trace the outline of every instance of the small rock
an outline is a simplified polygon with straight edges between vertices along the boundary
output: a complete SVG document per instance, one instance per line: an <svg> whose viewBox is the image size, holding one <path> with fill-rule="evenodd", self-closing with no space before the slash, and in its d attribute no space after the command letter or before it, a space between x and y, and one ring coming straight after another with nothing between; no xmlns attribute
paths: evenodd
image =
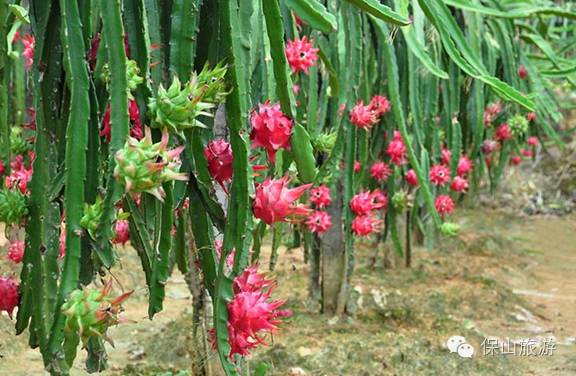
<svg viewBox="0 0 576 376"><path fill-rule="evenodd" d="M303 369L299 367L293 367L289 369L288 374L290 376L303 376L307 375L306 371Z"/></svg>

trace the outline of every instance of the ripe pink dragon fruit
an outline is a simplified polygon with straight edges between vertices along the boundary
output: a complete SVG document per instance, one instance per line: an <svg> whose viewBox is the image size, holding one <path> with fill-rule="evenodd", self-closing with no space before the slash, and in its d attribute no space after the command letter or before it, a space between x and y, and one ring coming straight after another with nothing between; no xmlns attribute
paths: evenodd
<svg viewBox="0 0 576 376"><path fill-rule="evenodd" d="M529 137L527 141L527 144L531 146L537 146L538 144L538 138L534 136L530 137Z"/></svg>
<svg viewBox="0 0 576 376"><path fill-rule="evenodd" d="M5 178L5 187L9 189L14 187L18 187L18 188L22 194L25 194L27 190L27 184L32 176L32 168L28 169L24 167L23 163L19 163L17 169L12 169L11 174Z"/></svg>
<svg viewBox="0 0 576 376"><path fill-rule="evenodd" d="M473 165L472 161L466 156L464 155L462 156L461 156L458 162L457 169L457 175L461 177L465 177L472 169Z"/></svg>
<svg viewBox="0 0 576 376"><path fill-rule="evenodd" d="M525 66L524 65L520 65L518 68L518 77L523 80L525 80L528 76L528 72Z"/></svg>
<svg viewBox="0 0 576 376"><path fill-rule="evenodd" d="M388 144L386 152L390 159L391 163L395 164L395 165L399 166L403 165L406 161L407 157L406 152L406 146L403 141L400 132L396 131L395 130L393 140Z"/></svg>
<svg viewBox="0 0 576 376"><path fill-rule="evenodd" d="M288 149L290 148L291 135L293 123L290 119L283 114L278 103L271 105L269 100L263 104L259 104L258 109L253 111L251 115L251 120L252 130L250 136L252 143L252 148L262 147L266 149L270 162L274 164L276 152L281 148Z"/></svg>
<svg viewBox="0 0 576 376"><path fill-rule="evenodd" d="M355 234L359 236L367 236L380 231L383 221L371 215L367 214L368 215L361 215L354 218L351 225L352 231Z"/></svg>
<svg viewBox="0 0 576 376"><path fill-rule="evenodd" d="M331 194L330 189L324 185L319 186L311 189L310 192L310 201L316 208L321 209L325 208L331 204Z"/></svg>
<svg viewBox="0 0 576 376"><path fill-rule="evenodd" d="M129 222L126 220L117 220L114 227L115 232L114 236L112 240L112 243L125 245L130 239L129 226Z"/></svg>
<svg viewBox="0 0 576 376"><path fill-rule="evenodd" d="M19 302L19 283L11 277L0 277L0 311L6 311L11 319L12 318L12 314Z"/></svg>
<svg viewBox="0 0 576 376"><path fill-rule="evenodd" d="M385 162L379 161L375 163L370 167L370 174L372 178L380 182L385 181L386 181L391 174L392 174L392 170L390 168Z"/></svg>
<svg viewBox="0 0 576 376"><path fill-rule="evenodd" d="M328 230L332 225L331 219L330 215L326 212L317 210L312 213L305 222L311 232L320 234Z"/></svg>
<svg viewBox="0 0 576 376"><path fill-rule="evenodd" d="M467 180L460 176L456 176L453 180L450 187L453 191L461 193L466 191L468 189L469 185Z"/></svg>
<svg viewBox="0 0 576 376"><path fill-rule="evenodd" d="M219 261L220 259L222 254L223 244L221 240L215 238L214 243L214 248L216 252L218 259ZM226 265L230 271L231 269L232 271L234 264L235 253L235 249L234 248L228 255L226 259Z"/></svg>
<svg viewBox="0 0 576 376"><path fill-rule="evenodd" d="M311 67L315 65L318 59L318 49L313 47L314 40L312 38L308 41L306 35L301 39L295 39L288 42L285 49L285 53L289 64L294 74L301 72L308 74Z"/></svg>
<svg viewBox="0 0 576 376"><path fill-rule="evenodd" d="M512 164L513 165L517 165L521 164L522 160L523 159L519 156L512 156L510 160Z"/></svg>
<svg viewBox="0 0 576 376"><path fill-rule="evenodd" d="M495 135L495 139L500 142L503 142L512 138L512 133L510 128L508 124L504 123L497 128Z"/></svg>
<svg viewBox="0 0 576 376"><path fill-rule="evenodd" d="M484 112L484 125L486 126L490 126L495 117L501 113L503 108L501 103L499 102L494 102L496 103L492 103L487 106Z"/></svg>
<svg viewBox="0 0 576 376"><path fill-rule="evenodd" d="M8 246L7 255L8 259L17 264L21 262L23 258L24 254L25 246L25 242L21 240L13 240Z"/></svg>
<svg viewBox="0 0 576 376"><path fill-rule="evenodd" d="M292 312L278 309L286 302L282 300L273 300L271 296L276 283L271 279L266 278L265 274L257 273L257 266L250 266L243 273L234 279L234 298L227 304L228 314L228 321L227 326L229 337L229 343L231 348L229 356L233 358L236 354L243 356L249 355L251 350L262 344L266 344L263 335L271 334L277 330L282 318L290 316ZM210 332L212 347L216 348L216 339L215 332L213 328Z"/></svg>
<svg viewBox="0 0 576 376"><path fill-rule="evenodd" d="M435 206L436 210L441 216L443 219L445 215L450 214L454 209L454 204L452 199L447 195L439 195L435 200Z"/></svg>
<svg viewBox="0 0 576 376"><path fill-rule="evenodd" d="M367 130L369 129L378 122L377 116L371 111L369 106L365 106L363 101L360 99L350 112L350 122L358 128Z"/></svg>
<svg viewBox="0 0 576 376"><path fill-rule="evenodd" d="M413 169L411 169L407 171L406 176L406 180L407 184L411 186L416 187L419 185L418 180L416 173Z"/></svg>
<svg viewBox="0 0 576 376"><path fill-rule="evenodd" d="M359 161L355 159L354 164L353 170L355 174L356 173L360 172L361 168L361 165Z"/></svg>
<svg viewBox="0 0 576 376"><path fill-rule="evenodd" d="M231 180L233 172L233 155L231 145L224 140L220 139L210 141L204 150L204 156L208 163L208 167L211 177L223 187L225 182Z"/></svg>
<svg viewBox="0 0 576 376"><path fill-rule="evenodd" d="M372 204L373 210L386 210L388 205L388 196L383 192L378 189L373 190L371 193Z"/></svg>
<svg viewBox="0 0 576 376"><path fill-rule="evenodd" d="M387 200L383 201L379 191L374 191L377 193L366 191L362 191L353 196L349 204L352 211L355 215L361 216L370 214L372 210L384 208L387 204Z"/></svg>
<svg viewBox="0 0 576 376"><path fill-rule="evenodd" d="M307 184L291 189L287 188L290 181L289 177L286 176L279 179L267 179L262 183L257 186L253 206L254 217L261 219L266 223L270 225L276 222L285 222L296 219L300 217L308 215L310 210L307 205L299 204L296 202L313 184Z"/></svg>
<svg viewBox="0 0 576 376"><path fill-rule="evenodd" d="M449 166L451 162L452 154L451 150L444 147L443 148L442 146L441 155L442 164L447 165Z"/></svg>
<svg viewBox="0 0 576 376"><path fill-rule="evenodd" d="M35 37L29 34L26 34L25 36L20 39L21 41L24 46L24 50L22 54L24 58L25 62L25 66L27 70L30 70L32 67L34 59L35 41Z"/></svg>
<svg viewBox="0 0 576 376"><path fill-rule="evenodd" d="M495 151L496 150L498 145L496 141L488 139L486 140L484 140L482 145L481 148L481 149L483 153L488 155Z"/></svg>
<svg viewBox="0 0 576 376"><path fill-rule="evenodd" d="M140 113L138 105L136 100L129 100L129 118L131 123L130 132L130 136L140 141L143 137L143 132L141 123L140 118ZM111 136L111 109L110 104L108 104L102 123L102 129L99 136L106 138L108 142L110 142Z"/></svg>
<svg viewBox="0 0 576 376"><path fill-rule="evenodd" d="M526 119L530 122L532 122L536 120L537 116L535 112L530 112L526 115Z"/></svg>
<svg viewBox="0 0 576 376"><path fill-rule="evenodd" d="M526 149L521 149L520 153L525 157L530 158L534 157L533 156L533 154L532 150Z"/></svg>
<svg viewBox="0 0 576 376"><path fill-rule="evenodd" d="M371 101L368 107L372 112L375 116L380 117L388 112L389 112L391 106L389 101L387 97L379 95L375 95L377 96L372 97Z"/></svg>
<svg viewBox="0 0 576 376"><path fill-rule="evenodd" d="M444 186L449 182L450 178L450 170L444 165L435 165L431 167L430 171L429 176L431 183L437 186Z"/></svg>

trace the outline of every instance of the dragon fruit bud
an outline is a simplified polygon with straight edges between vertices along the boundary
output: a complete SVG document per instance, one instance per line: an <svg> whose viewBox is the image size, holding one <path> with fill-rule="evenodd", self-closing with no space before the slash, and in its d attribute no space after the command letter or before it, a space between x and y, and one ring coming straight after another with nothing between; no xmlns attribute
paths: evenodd
<svg viewBox="0 0 576 376"><path fill-rule="evenodd" d="M21 240L14 240L8 245L8 249L7 254L8 259L17 264L21 262L23 258L24 254L25 246L25 242Z"/></svg>
<svg viewBox="0 0 576 376"><path fill-rule="evenodd" d="M528 72L525 66L523 65L519 65L517 73L518 73L518 77L523 80L527 78L528 76Z"/></svg>
<svg viewBox="0 0 576 376"><path fill-rule="evenodd" d="M102 338L111 342L111 339L107 335L108 328L121 322L119 315L123 310L121 305L134 291L129 291L115 298L109 296L112 286L112 279L101 290L87 289L82 290L78 289L71 292L69 298L62 306L62 311L66 317L65 327L64 330L67 338L76 337L81 339L83 344L86 345L89 339L95 337ZM76 342L66 344L65 340L64 348L71 345L76 346Z"/></svg>
<svg viewBox="0 0 576 376"><path fill-rule="evenodd" d="M219 63L211 69L206 64L201 72L196 77L199 86L203 92L202 101L210 103L221 103L229 93L231 91L226 91L224 78L227 72L227 67L221 63Z"/></svg>
<svg viewBox="0 0 576 376"><path fill-rule="evenodd" d="M538 115L534 112L530 112L526 115L526 120L527 118L528 122L534 122L536 120L537 116Z"/></svg>
<svg viewBox="0 0 576 376"><path fill-rule="evenodd" d="M0 222L3 222L7 224L15 224L20 222L28 213L26 196L18 189L2 189L0 192Z"/></svg>
<svg viewBox="0 0 576 376"><path fill-rule="evenodd" d="M127 220L121 219L123 220L117 220L115 224L114 229L115 234L112 240L112 243L116 244L120 244L124 245L129 241L130 237L129 228L129 224Z"/></svg>
<svg viewBox="0 0 576 376"><path fill-rule="evenodd" d="M326 231L330 228L332 224L330 215L326 212L322 211L314 211L308 218L306 221L306 225L307 225L311 232L320 234Z"/></svg>
<svg viewBox="0 0 576 376"><path fill-rule="evenodd" d="M19 303L19 286L18 282L11 277L0 277L0 311L6 311L11 319L13 311Z"/></svg>
<svg viewBox="0 0 576 376"><path fill-rule="evenodd" d="M267 179L256 188L255 197L253 204L254 217L261 219L266 223L270 225L276 222L286 222L292 219L308 215L310 209L305 205L296 202L313 184L308 184L290 189L288 187L290 179L286 176L279 179Z"/></svg>
<svg viewBox="0 0 576 376"><path fill-rule="evenodd" d="M153 195L163 202L164 192L162 188L162 184L173 180L187 180L186 174L179 172L181 162L178 158L184 147L179 147L171 150L167 150L168 134L164 133L161 141L157 143L152 143L150 128L145 128L145 137L140 141L134 138L129 137L123 148L116 153L115 158L117 163L114 172L114 176L125 188L126 192L136 193L147 192Z"/></svg>
<svg viewBox="0 0 576 376"><path fill-rule="evenodd" d="M178 134L180 137L184 137L184 130L194 127L206 127L196 118L201 115L208 116L212 116L207 110L214 108L214 104L202 102L204 93L201 91L197 78L184 85L183 85L176 76L167 91L161 84L155 96L150 99L148 106L150 117L152 120L152 127L156 128L165 129L172 133Z"/></svg>
<svg viewBox="0 0 576 376"><path fill-rule="evenodd" d="M85 228L88 232L92 239L96 240L96 231L98 227L99 222L103 212L103 202L101 197L97 197L95 203L91 205L85 202L84 210L84 214L80 221L80 225Z"/></svg>
<svg viewBox="0 0 576 376"><path fill-rule="evenodd" d="M129 101L134 99L132 93L138 86L144 82L144 78L140 76L140 70L136 61L134 60L128 60L126 66L127 89ZM108 64L105 64L102 69L101 79L109 86L111 78L110 70Z"/></svg>
<svg viewBox="0 0 576 376"><path fill-rule="evenodd" d="M519 137L523 136L528 130L529 125L529 121L523 116L519 114L518 114L514 116L508 121L508 122L512 135Z"/></svg>
<svg viewBox="0 0 576 376"><path fill-rule="evenodd" d="M233 155L231 145L227 142L223 140L211 140L204 150L204 156L208 163L208 169L213 179L221 185L228 181L232 178L233 170Z"/></svg>

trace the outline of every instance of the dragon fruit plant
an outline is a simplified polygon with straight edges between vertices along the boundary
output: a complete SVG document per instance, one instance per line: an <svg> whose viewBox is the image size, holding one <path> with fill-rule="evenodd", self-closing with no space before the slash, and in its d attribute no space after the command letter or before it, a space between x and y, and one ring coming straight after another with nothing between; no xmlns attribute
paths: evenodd
<svg viewBox="0 0 576 376"><path fill-rule="evenodd" d="M128 244L137 252L146 286L149 318L164 309L165 288L173 266L193 278L194 333L198 332L207 300L214 305L210 339L227 376L245 373L243 358L283 326L288 315L283 298L272 296L276 283L260 272L260 249L268 233L272 239L271 270L276 263L282 238L290 233L310 264L310 301L327 314L345 314L350 280L355 268L355 241L388 242L410 265L412 233L421 231L428 247L440 236L457 236L459 227L452 213L487 185L495 190L507 168L534 157L542 145L561 142L553 127L562 117L549 85L565 75L571 84L569 54L555 28L542 29L541 23L554 24L561 17L574 15L560 5L487 4L470 7L467 1L417 0L412 2L363 0L330 1L320 0L139 0L45 1L13 2L0 0L0 133L0 221L5 224L10 244L10 272L0 271L0 309L14 318L16 334L30 333L30 345L41 352L46 370L53 375L69 375L80 343L87 354L86 367L91 373L105 369L108 328L120 322L121 304L130 293L111 298L109 283L102 290L93 286L119 264ZM537 53L543 39L549 44L544 58ZM205 374L204 362L195 362L195 373Z"/></svg>

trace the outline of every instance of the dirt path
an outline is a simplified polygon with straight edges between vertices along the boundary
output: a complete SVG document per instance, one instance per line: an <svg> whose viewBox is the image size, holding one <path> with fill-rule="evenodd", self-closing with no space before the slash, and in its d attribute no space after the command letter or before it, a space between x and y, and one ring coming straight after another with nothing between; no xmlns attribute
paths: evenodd
<svg viewBox="0 0 576 376"><path fill-rule="evenodd" d="M576 374L576 217L553 218L533 217L520 221L516 221L505 231L516 246L525 254L526 264L509 273L499 276L515 294L521 296L534 307L531 311L518 307L518 312L510 312L506 321L495 327L489 323L483 328L485 333L501 338L526 339L536 339L551 338L556 345L552 356L540 356L536 357L516 356L516 360L526 366L532 375L569 375Z"/></svg>

